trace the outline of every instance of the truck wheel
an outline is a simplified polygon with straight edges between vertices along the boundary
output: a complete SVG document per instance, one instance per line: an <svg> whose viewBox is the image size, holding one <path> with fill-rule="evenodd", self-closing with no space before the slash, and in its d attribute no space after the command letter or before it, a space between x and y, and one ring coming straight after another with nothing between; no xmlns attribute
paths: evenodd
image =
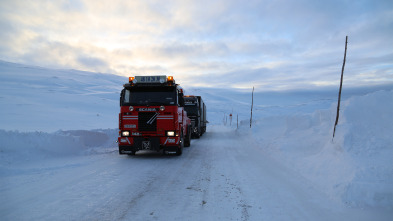
<svg viewBox="0 0 393 221"><path fill-rule="evenodd" d="M187 134L185 140L184 147L190 147L191 137L191 127L188 127L187 130Z"/></svg>
<svg viewBox="0 0 393 221"><path fill-rule="evenodd" d="M131 156L135 155L135 151L133 151L127 155Z"/></svg>
<svg viewBox="0 0 393 221"><path fill-rule="evenodd" d="M181 133L181 134L178 150L176 151L176 155L178 156L182 155L183 148L184 144L184 140L183 133Z"/></svg>

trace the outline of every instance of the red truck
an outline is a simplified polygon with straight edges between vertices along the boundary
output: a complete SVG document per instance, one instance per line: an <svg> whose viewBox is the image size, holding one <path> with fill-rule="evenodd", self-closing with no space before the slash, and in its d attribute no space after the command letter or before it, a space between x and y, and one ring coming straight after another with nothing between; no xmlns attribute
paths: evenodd
<svg viewBox="0 0 393 221"><path fill-rule="evenodd" d="M129 78L129 82L123 85L120 98L119 129L118 145L119 147L119 154L135 155L135 152L142 150L148 150L161 151L165 154L171 152L181 156L183 150L183 146L187 147L190 146L191 134L191 121L187 116L184 106L184 91L175 81L172 76L160 75L162 76L137 76Z"/></svg>

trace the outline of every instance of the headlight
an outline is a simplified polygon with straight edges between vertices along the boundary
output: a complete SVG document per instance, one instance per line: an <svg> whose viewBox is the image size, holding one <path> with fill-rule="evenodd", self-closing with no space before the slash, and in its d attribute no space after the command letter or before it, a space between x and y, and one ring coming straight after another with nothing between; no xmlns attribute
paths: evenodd
<svg viewBox="0 0 393 221"><path fill-rule="evenodd" d="M129 109L129 111L132 111L130 112L134 111L134 107L132 106L130 106Z"/></svg>
<svg viewBox="0 0 393 221"><path fill-rule="evenodd" d="M175 136L175 131L167 131L166 134L168 137L172 137Z"/></svg>
<svg viewBox="0 0 393 221"><path fill-rule="evenodd" d="M165 109L165 107L164 106L160 106L160 111L164 111Z"/></svg>
<svg viewBox="0 0 393 221"><path fill-rule="evenodd" d="M130 132L128 131L122 131L122 136L124 137L128 137L130 134Z"/></svg>

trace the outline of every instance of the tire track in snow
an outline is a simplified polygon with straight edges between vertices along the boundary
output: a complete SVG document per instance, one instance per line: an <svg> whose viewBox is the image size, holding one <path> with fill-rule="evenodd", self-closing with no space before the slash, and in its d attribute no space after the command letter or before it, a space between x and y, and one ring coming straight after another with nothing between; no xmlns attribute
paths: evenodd
<svg viewBox="0 0 393 221"><path fill-rule="evenodd" d="M197 142L197 148L203 148L204 152L204 158L209 164L210 170L209 187L205 193L207 212L210 216L210 218L236 220L248 220L249 218L248 209L251 208L246 199L243 193L241 184L239 181L241 176L233 165L235 154L229 150L231 145L237 145L236 137L232 130L219 126L212 126L208 134Z"/></svg>

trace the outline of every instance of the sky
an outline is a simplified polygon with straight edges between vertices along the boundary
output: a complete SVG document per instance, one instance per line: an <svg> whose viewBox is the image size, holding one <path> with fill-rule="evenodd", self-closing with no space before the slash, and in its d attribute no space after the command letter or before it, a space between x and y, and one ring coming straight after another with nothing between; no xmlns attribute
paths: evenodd
<svg viewBox="0 0 393 221"><path fill-rule="evenodd" d="M339 83L344 55L345 37L348 36L348 45L344 77L344 86L357 87L386 84L393 84L393 1L389 0L324 1L306 0L252 0L248 1L234 0L198 0L193 1L181 0L164 1L142 0L125 1L117 0L106 1L84 0L0 0L0 60L44 67L64 69L71 69L112 74L124 76L165 74L174 76L177 82L184 86L230 88L248 89L254 87L262 91L275 91L314 88L337 87Z"/></svg>

